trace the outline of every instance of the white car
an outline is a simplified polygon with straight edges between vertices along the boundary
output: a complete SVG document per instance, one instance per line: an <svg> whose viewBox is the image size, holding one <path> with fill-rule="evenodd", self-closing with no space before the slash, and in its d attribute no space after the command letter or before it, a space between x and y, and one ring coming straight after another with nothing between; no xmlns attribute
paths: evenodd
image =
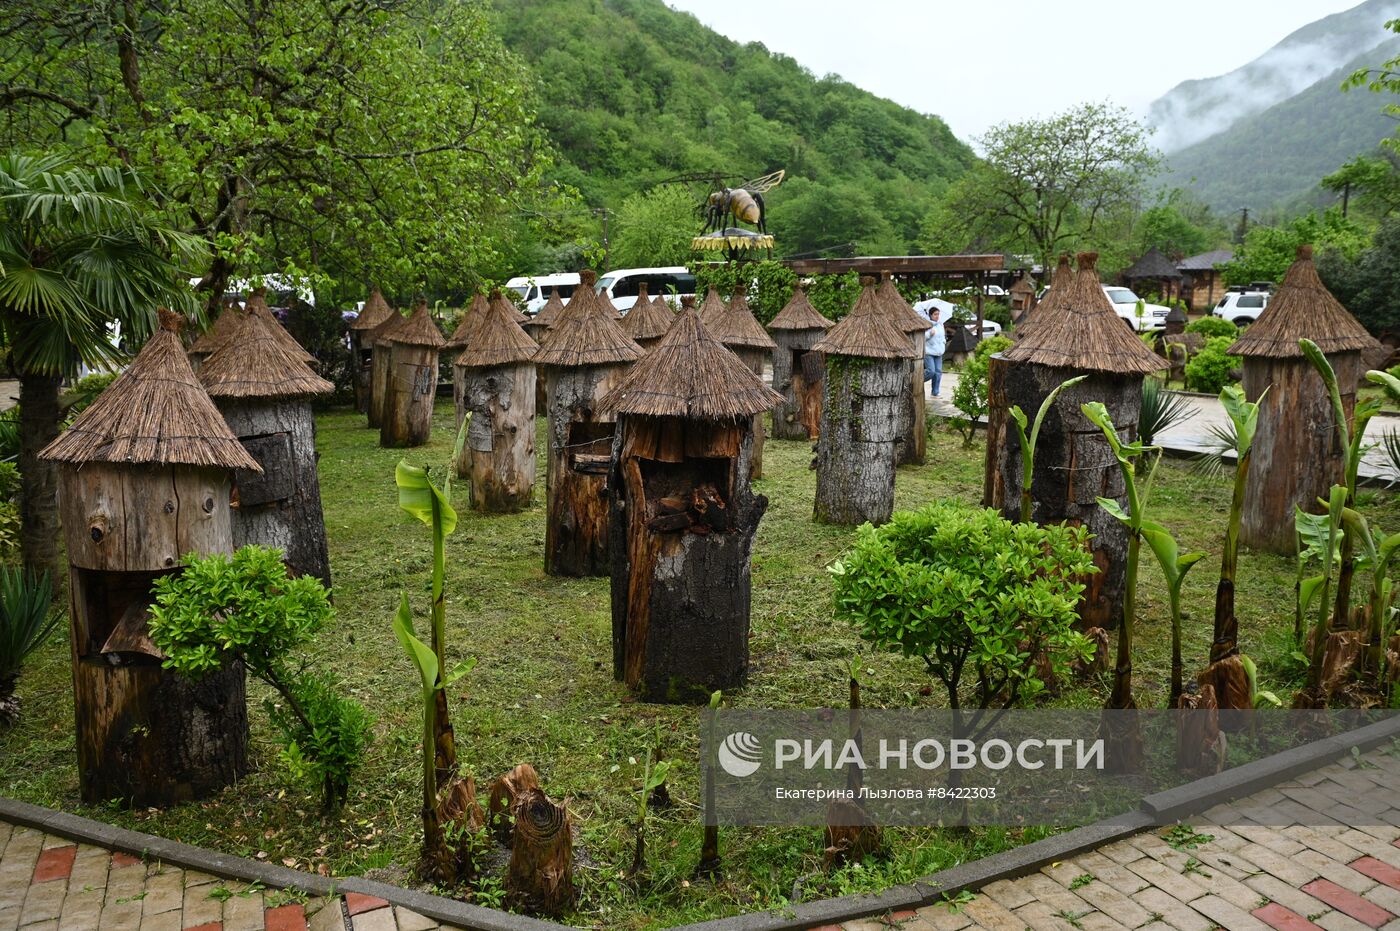
<svg viewBox="0 0 1400 931"><path fill-rule="evenodd" d="M930 316L930 311L936 307L940 312L940 322L946 324L958 310L964 309L945 300L936 298L920 301L912 305L915 311L926 317ZM982 332L983 339L998 335L1003 331L1000 323L984 318ZM968 331L975 334L976 330L975 320L965 325Z"/></svg>
<svg viewBox="0 0 1400 931"><path fill-rule="evenodd" d="M665 267L620 269L607 271L599 279L595 287L596 292L607 297L619 312L624 313L635 304L640 284L646 283L649 296L661 295L669 300L677 300L685 296L694 296L696 291L696 277L684 266Z"/></svg>
<svg viewBox="0 0 1400 931"><path fill-rule="evenodd" d="M506 282L506 288L515 292L523 302L526 313L533 316L543 307L552 292L557 291L562 301L567 302L580 280L578 273L557 273L553 274L515 277Z"/></svg>
<svg viewBox="0 0 1400 931"><path fill-rule="evenodd" d="M1249 290L1245 291L1231 291L1224 296L1212 311L1213 316L1232 322L1237 326L1245 326L1255 321L1268 304L1269 292L1262 290Z"/></svg>
<svg viewBox="0 0 1400 931"><path fill-rule="evenodd" d="M1136 332L1147 332L1164 329L1170 309L1164 305L1144 303L1141 317L1137 312L1137 304L1141 300L1130 288L1104 285L1103 290L1111 303L1116 314L1126 322Z"/></svg>

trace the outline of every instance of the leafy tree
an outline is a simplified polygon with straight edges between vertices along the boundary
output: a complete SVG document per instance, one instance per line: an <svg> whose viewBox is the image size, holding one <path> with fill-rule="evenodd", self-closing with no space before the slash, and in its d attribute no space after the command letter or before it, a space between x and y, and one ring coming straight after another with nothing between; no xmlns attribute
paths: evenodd
<svg viewBox="0 0 1400 931"><path fill-rule="evenodd" d="M675 185L663 185L646 192L634 194L624 199L616 217L616 233L611 242L608 264L613 267L647 267L685 264L693 255L690 242L697 231L696 199L687 188Z"/></svg>
<svg viewBox="0 0 1400 931"><path fill-rule="evenodd" d="M1372 243L1352 260L1337 252L1323 253L1318 259L1319 274L1327 286L1351 313L1373 334L1400 328L1400 218L1387 218L1380 223Z"/></svg>
<svg viewBox="0 0 1400 931"><path fill-rule="evenodd" d="M971 356L964 364L959 374L959 380L952 397L952 404L964 415L960 425L964 432L965 446L970 446L974 438L978 419L987 414L988 396L987 380L990 356L1012 346L1010 338L998 335L985 339L978 343Z"/></svg>
<svg viewBox="0 0 1400 931"><path fill-rule="evenodd" d="M199 241L165 226L154 217L137 174L121 168L83 169L59 156L0 155L0 325L20 387L18 458L23 480L21 546L26 567L58 577L56 479L54 464L40 460L37 454L57 436L61 419L59 391L62 378L75 376L80 365L107 367L122 361L124 354L110 341L109 328L116 324L127 342L138 345L151 331L158 303L192 310L193 304L177 284L200 251Z"/></svg>
<svg viewBox="0 0 1400 931"><path fill-rule="evenodd" d="M1304 244L1313 244L1322 255L1332 250L1347 260L1355 259L1366 246L1366 235L1354 222L1343 217L1337 207L1320 214L1308 213L1279 226L1258 225L1250 228L1242 244L1231 261L1221 266L1222 277L1228 285L1246 284L1257 281L1280 281L1287 269L1296 258L1297 248Z"/></svg>
<svg viewBox="0 0 1400 931"><path fill-rule="evenodd" d="M756 318L765 325L777 315L791 297L798 280L796 274L779 262L766 260L758 262L694 264L691 269L697 274L697 294L704 295L712 284L723 295L732 295L741 282L746 288L746 299Z"/></svg>
<svg viewBox="0 0 1400 931"><path fill-rule="evenodd" d="M1118 205L1136 202L1159 161L1147 145L1148 130L1122 108L1104 104L1083 104L1047 119L1001 124L988 131L980 141L986 157L952 193L947 208L951 217L973 236L980 234L1009 251L1035 254L1044 267L1051 267L1054 254L1093 235L1098 224Z"/></svg>
<svg viewBox="0 0 1400 931"><path fill-rule="evenodd" d="M1137 217L1132 230L1133 250L1138 256L1154 248L1171 257L1182 257L1198 254L1216 248L1227 241L1228 233L1224 222L1212 213L1209 207L1192 200L1180 189L1174 189Z"/></svg>
<svg viewBox="0 0 1400 931"><path fill-rule="evenodd" d="M1336 171L1322 178L1319 185L1324 189L1342 195L1341 214L1348 217L1353 205L1366 213L1381 217L1388 217L1400 208L1400 153L1391 148L1383 148L1377 155L1357 155L1344 164Z"/></svg>
<svg viewBox="0 0 1400 931"><path fill-rule="evenodd" d="M852 552L830 568L836 590L836 615L852 623L864 639L879 647L920 659L943 685L949 708L1007 708L1032 703L1046 690L1047 679L1065 675L1073 661L1087 659L1092 650L1089 641L1075 630L1078 603L1084 589L1083 578L1095 570L1087 548L1088 532L1082 527L1012 523L993 509L970 508L957 502L941 501L912 512L899 512L883 527L861 526ZM979 714L968 725L976 730Z"/></svg>
<svg viewBox="0 0 1400 931"><path fill-rule="evenodd" d="M0 8L0 94L11 115L0 127L0 136L70 149L87 163L136 166L158 191L169 223L207 238L215 246L203 280L212 307L235 272L259 274L276 269L324 275L358 292L371 278L392 292L422 288L427 282L464 287L501 252L500 220L531 205L548 159L519 63L492 34L483 5L422 0L370 0L330 5L313 0L254 0L233 6L216 0L131 0L115 7L78 0L16 0Z"/></svg>

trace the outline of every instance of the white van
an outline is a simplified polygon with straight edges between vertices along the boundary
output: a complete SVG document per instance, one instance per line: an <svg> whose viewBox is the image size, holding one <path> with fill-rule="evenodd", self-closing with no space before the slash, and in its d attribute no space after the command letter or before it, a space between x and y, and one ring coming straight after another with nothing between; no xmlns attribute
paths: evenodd
<svg viewBox="0 0 1400 931"><path fill-rule="evenodd" d="M600 294L606 294L618 310L624 313L635 304L639 284L645 282L650 296L660 295L670 300L677 300L683 296L694 296L696 288L696 277L684 266L620 269L607 272L598 280L595 291Z"/></svg>
<svg viewBox="0 0 1400 931"><path fill-rule="evenodd" d="M557 273L553 274L515 277L506 282L505 288L514 291L521 298L526 313L532 316L538 312L547 301L552 292L557 291L561 299L566 303L580 282L580 276L576 273Z"/></svg>

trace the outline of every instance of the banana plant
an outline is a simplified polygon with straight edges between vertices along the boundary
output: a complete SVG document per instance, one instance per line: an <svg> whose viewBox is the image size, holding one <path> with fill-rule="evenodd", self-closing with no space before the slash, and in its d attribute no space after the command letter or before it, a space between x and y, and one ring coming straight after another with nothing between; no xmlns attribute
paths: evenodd
<svg viewBox="0 0 1400 931"><path fill-rule="evenodd" d="M1245 670L1248 683L1251 707L1255 709L1266 707L1282 707L1282 702L1274 692L1260 689L1257 668L1252 659L1241 652L1240 657L1241 663Z"/></svg>
<svg viewBox="0 0 1400 931"><path fill-rule="evenodd" d="M649 746L645 759L640 792L638 798L638 816L635 828L635 840L634 855L629 874L637 877L645 867L645 835L648 816L648 801L653 791L665 784L671 764L667 761L654 761L654 750Z"/></svg>
<svg viewBox="0 0 1400 931"><path fill-rule="evenodd" d="M705 821L700 861L696 870L697 876L711 876L718 872L720 865L714 771L715 761L712 756L704 771L704 803ZM712 693L709 703L710 713L707 726L708 734L707 742L712 754L716 745L717 719L723 696L722 691L717 690Z"/></svg>
<svg viewBox="0 0 1400 931"><path fill-rule="evenodd" d="M415 635L408 596L402 593L400 605L393 622L394 634L420 675L420 698L423 709L422 739L423 787L422 819L424 831L424 862L435 877L446 881L454 879L452 864L455 860L448 851L438 809L439 776L437 762L438 733L437 724L438 695L475 668L476 659L469 659L444 674L438 656Z"/></svg>
<svg viewBox="0 0 1400 931"><path fill-rule="evenodd" d="M401 509L431 528L433 553L431 592L431 646L439 672L445 668L445 539L456 529L457 515L450 502L450 468L441 490L431 479L428 469L411 465L401 460L397 465L395 475ZM439 689L435 696L435 735L437 776L440 781L447 778L456 771L456 753L454 736L449 717L445 690Z"/></svg>
<svg viewBox="0 0 1400 931"><path fill-rule="evenodd" d="M1242 389L1237 385L1228 385L1220 392L1219 399L1234 429L1218 433L1221 438L1229 437L1236 460L1231 503L1223 549L1220 574L1216 595L1213 636L1209 660L1213 664L1238 653L1238 622L1235 612L1235 584L1238 561L1239 539L1252 446L1257 430L1259 411L1263 395L1255 403L1248 402Z"/></svg>
<svg viewBox="0 0 1400 931"><path fill-rule="evenodd" d="M1031 522L1032 502L1031 488L1033 479L1035 450L1043 422L1054 402L1061 392L1085 380L1089 376L1085 375L1066 380L1052 390L1042 403L1033 421L1029 423L1026 415L1018 404L1010 409L1010 414L1017 427L1022 455L1022 480L1020 498L1020 522L1027 523Z"/></svg>
<svg viewBox="0 0 1400 931"><path fill-rule="evenodd" d="M1374 535L1364 516L1350 507L1342 511L1342 522L1345 533L1360 543L1370 567L1372 584L1368 605L1367 671L1374 677L1372 684L1378 693L1384 693L1386 678L1386 649L1392 630L1392 619L1394 615L1392 581L1388 575L1389 564L1400 544L1400 532L1379 539Z"/></svg>
<svg viewBox="0 0 1400 931"><path fill-rule="evenodd" d="M1333 485L1329 494L1325 543L1322 547L1322 574L1304 582L1309 587L1308 602L1312 599L1311 591L1316 591L1319 602L1317 619L1313 629L1313 641L1311 654L1309 658L1309 688L1315 690L1320 688L1329 626L1329 596L1334 562L1338 560L1344 548L1343 544L1342 517L1349 495L1346 486ZM1300 588L1300 599L1305 595Z"/></svg>
<svg viewBox="0 0 1400 931"><path fill-rule="evenodd" d="M1205 557L1205 553L1196 552L1181 554L1177 542L1166 528L1154 522L1143 520L1139 531L1158 561L1167 583L1171 616L1172 642L1172 658L1171 681L1168 708L1178 707L1183 690L1184 670L1182 652L1181 621L1181 589L1189 569Z"/></svg>

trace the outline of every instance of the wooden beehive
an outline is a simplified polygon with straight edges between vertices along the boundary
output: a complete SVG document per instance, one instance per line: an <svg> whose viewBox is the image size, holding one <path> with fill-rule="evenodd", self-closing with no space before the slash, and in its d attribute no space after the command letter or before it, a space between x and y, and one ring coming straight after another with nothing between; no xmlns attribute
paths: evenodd
<svg viewBox="0 0 1400 931"><path fill-rule="evenodd" d="M373 352L372 332L396 313L388 304L379 288L375 287L358 315L349 327L351 370L356 408L361 413L367 413L370 401Z"/></svg>
<svg viewBox="0 0 1400 931"><path fill-rule="evenodd" d="M773 356L773 387L783 398L772 409L772 433L778 439L815 440L820 432L822 385L822 374L826 365L820 354L812 349L833 323L814 309L808 299L804 288L798 286L788 302L768 326L775 344Z"/></svg>
<svg viewBox="0 0 1400 931"><path fill-rule="evenodd" d="M896 453L896 464L922 464L926 458L927 435L926 404L923 370L926 336L931 323L919 315L899 292L892 278L885 274L877 290L877 296L885 307L891 323L906 336L917 356L909 363L906 384L907 401L899 416L899 438Z"/></svg>
<svg viewBox="0 0 1400 931"><path fill-rule="evenodd" d="M710 335L736 355L761 379L776 347L776 343L754 316L747 300L744 286L740 283L727 306L714 304L707 295L705 305L699 312ZM765 428L762 413L754 415L753 432L753 448L750 478L756 480L762 477Z"/></svg>
<svg viewBox="0 0 1400 931"><path fill-rule="evenodd" d="M386 448L416 447L427 443L431 433L433 407L437 391L439 352L447 342L429 314L426 301L420 301L409 318L390 332L386 338L389 349L384 401L380 429L380 446Z"/></svg>

